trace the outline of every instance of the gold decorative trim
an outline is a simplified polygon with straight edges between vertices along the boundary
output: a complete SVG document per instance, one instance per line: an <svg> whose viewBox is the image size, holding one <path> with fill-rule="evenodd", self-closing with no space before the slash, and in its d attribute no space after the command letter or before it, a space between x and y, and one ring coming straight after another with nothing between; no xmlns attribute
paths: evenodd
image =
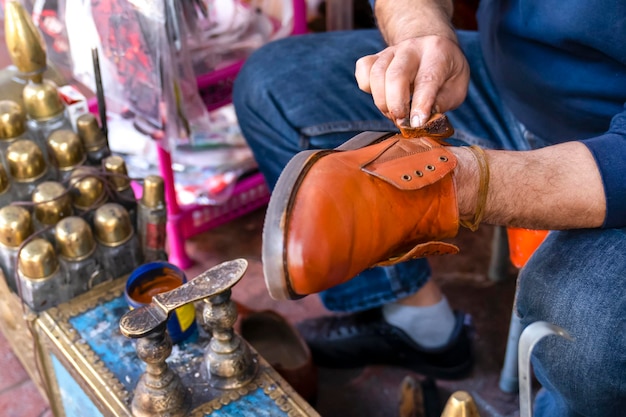
<svg viewBox="0 0 626 417"><path fill-rule="evenodd" d="M256 378L245 386L231 391L224 390L221 396L198 407L190 412L190 417L203 417L212 413L236 401L260 388L263 389L264 394L274 401L278 408L284 412L290 417L319 417L319 414L314 410L312 406L302 399L295 391L263 358L259 356L260 364L259 372Z"/></svg>
<svg viewBox="0 0 626 417"><path fill-rule="evenodd" d="M109 302L122 295L126 277L122 277L102 284L90 291L73 299L69 302L49 309L32 317L32 334L22 310L22 304L17 295L10 292L4 281L0 282L0 297L11 304L0 302L0 328L6 335L7 329L13 332L7 338L15 352L23 355L19 358L42 393L48 397L56 416L63 417L64 413L62 400L52 364L51 356L53 353L65 368L104 415L119 417L131 417L130 400L132 396L117 377L107 368L105 364L70 323L71 319L103 303ZM231 390L214 390L217 397L195 408L189 415L197 417L203 417L230 404L259 389L290 417L319 417L319 415L252 347L248 345L259 362L259 369L256 377L249 383L243 387ZM36 365L37 355L41 364L38 370ZM19 335L15 336L16 329L19 330Z"/></svg>
<svg viewBox="0 0 626 417"><path fill-rule="evenodd" d="M48 337L50 343L58 353L58 358L65 364L68 371L76 377L77 381L85 381L87 386L81 383L86 393L97 404L101 404L110 410L114 410L117 415L129 415L128 405L131 396L122 383L107 367L99 357L90 347L86 340L82 339L75 329L70 323L70 319L91 309L100 303L106 303L118 297L122 294L126 276L113 281L107 282L100 285L93 290L74 298L71 302L54 307L40 314L37 324L42 333Z"/></svg>

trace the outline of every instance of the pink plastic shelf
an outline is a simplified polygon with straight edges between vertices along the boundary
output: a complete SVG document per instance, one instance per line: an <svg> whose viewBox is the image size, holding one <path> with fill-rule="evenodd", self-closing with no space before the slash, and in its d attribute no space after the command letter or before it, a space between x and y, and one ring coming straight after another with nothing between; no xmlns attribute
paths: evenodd
<svg viewBox="0 0 626 417"><path fill-rule="evenodd" d="M180 223L182 227L181 232L186 238L209 230L266 205L269 200L270 193L263 177L260 173L256 173L238 182L235 188L233 196L225 203L221 205L212 206L208 205L198 205L191 207L187 207L176 220Z"/></svg>

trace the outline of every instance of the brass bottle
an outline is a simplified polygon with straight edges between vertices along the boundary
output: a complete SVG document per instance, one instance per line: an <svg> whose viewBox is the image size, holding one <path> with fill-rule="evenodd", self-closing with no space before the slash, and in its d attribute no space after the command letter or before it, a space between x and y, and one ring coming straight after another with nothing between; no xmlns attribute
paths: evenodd
<svg viewBox="0 0 626 417"><path fill-rule="evenodd" d="M441 417L480 417L475 401L469 393L465 391L455 391L450 397L446 403Z"/></svg>
<svg viewBox="0 0 626 417"><path fill-rule="evenodd" d="M19 139L31 139L26 126L26 117L23 109L17 102L10 100L0 100L0 154L3 154L2 162L6 163L6 159L3 157L6 155L8 146Z"/></svg>
<svg viewBox="0 0 626 417"><path fill-rule="evenodd" d="M105 281L106 277L105 272L96 255L97 245L90 226L84 219L75 216L71 216L63 219L55 226L55 234L59 256L59 260L67 275L71 298L87 291L100 283Z"/></svg>
<svg viewBox="0 0 626 417"><path fill-rule="evenodd" d="M85 218L93 228L93 212L107 201L105 193L105 185L103 180L95 169L91 167L82 166L75 169L71 174L68 182L70 191L72 196L73 206L75 214Z"/></svg>
<svg viewBox="0 0 626 417"><path fill-rule="evenodd" d="M15 199L21 201L30 201L32 193L37 185L48 180L54 179L54 172L48 166L40 147L35 142L25 139L21 139L14 142L8 147L6 156L9 173L12 178L12 183L15 189Z"/></svg>
<svg viewBox="0 0 626 417"><path fill-rule="evenodd" d="M48 136L47 143L49 151L49 159L55 167L57 171L57 177L59 181L65 183L70 177L73 171L78 167L84 164L87 158L82 142L77 134L71 130L61 129L53 132Z"/></svg>
<svg viewBox="0 0 626 417"><path fill-rule="evenodd" d="M165 200L164 181L162 177L154 175L149 175L144 180L142 196L138 203L138 213L137 217L139 238L145 262L149 262L161 260L167 260L167 255L165 251L166 239L167 210Z"/></svg>
<svg viewBox="0 0 626 417"><path fill-rule="evenodd" d="M14 194L12 185L5 168L3 163L0 160L0 208L8 205L16 199Z"/></svg>
<svg viewBox="0 0 626 417"><path fill-rule="evenodd" d="M7 50L13 65L0 70L0 90L2 98L12 100L22 105L23 101L22 94L24 86L30 81L41 82L43 78L52 80L59 85L65 85L66 81L53 65L49 65L43 40L30 15L18 1L6 1L4 12L4 31Z"/></svg>
<svg viewBox="0 0 626 417"><path fill-rule="evenodd" d="M124 159L116 155L105 158L103 162L105 171L109 174L108 180L114 195L111 201L122 205L129 213L133 227L137 230L137 200L134 192L131 186L131 182L129 177Z"/></svg>
<svg viewBox="0 0 626 417"><path fill-rule="evenodd" d="M32 195L33 209L33 223L36 231L40 231L46 228L49 228L44 237L54 243L54 232L53 227L62 219L73 215L72 200L70 194L61 183L53 181L47 181L38 185L35 189Z"/></svg>
<svg viewBox="0 0 626 417"><path fill-rule="evenodd" d="M117 203L107 203L96 210L93 218L95 235L98 246L98 258L104 269L108 279L114 279L130 273L143 262L143 259L137 235L132 226L129 215L126 209Z"/></svg>
<svg viewBox="0 0 626 417"><path fill-rule="evenodd" d="M111 155L107 138L102 131L95 116L89 112L78 117L76 124L78 134L82 142L87 154L87 164L93 166L100 166L103 160Z"/></svg>
<svg viewBox="0 0 626 417"><path fill-rule="evenodd" d="M10 205L0 208L0 266L1 266L8 285L13 291L17 291L16 282L16 265L19 247L33 232L33 228L30 213L25 208L13 205Z"/></svg>
<svg viewBox="0 0 626 417"><path fill-rule="evenodd" d="M44 80L40 83L29 82L23 89L23 97L24 107L28 118L27 123L28 128L35 141L45 145L49 135L53 132L61 129L72 130L72 126L66 111L65 105L61 99L59 94L57 85L53 82L49 80Z"/></svg>
<svg viewBox="0 0 626 417"><path fill-rule="evenodd" d="M18 274L20 289L19 293L26 304L37 313L67 301L71 298L66 276L58 260L56 253L52 244L43 238L36 238L24 245L18 257Z"/></svg>

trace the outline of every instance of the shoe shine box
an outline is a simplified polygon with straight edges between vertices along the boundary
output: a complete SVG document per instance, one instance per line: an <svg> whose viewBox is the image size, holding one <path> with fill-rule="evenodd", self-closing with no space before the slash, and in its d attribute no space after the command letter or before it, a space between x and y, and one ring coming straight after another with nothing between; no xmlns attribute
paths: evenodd
<svg viewBox="0 0 626 417"><path fill-rule="evenodd" d="M137 357L134 340L127 338L120 333L119 320L130 308L124 298L125 277L102 284L66 303L36 314L22 304L18 296L9 290L0 270L0 329L42 394L48 398L55 417L85 417L132 416L131 403L138 380L145 371L147 365ZM250 346L254 359L259 365L255 377L243 386L235 389L216 389L207 384L204 356L210 337L200 326L197 336L174 346L166 364L178 375L191 395L191 411L186 415L220 417L251 416L291 417L302 416L319 416L315 410L295 392L291 386Z"/></svg>

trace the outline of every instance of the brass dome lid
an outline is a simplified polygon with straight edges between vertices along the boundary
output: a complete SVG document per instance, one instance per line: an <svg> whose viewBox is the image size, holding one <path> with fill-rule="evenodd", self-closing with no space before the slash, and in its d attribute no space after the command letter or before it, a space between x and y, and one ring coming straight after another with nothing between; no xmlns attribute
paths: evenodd
<svg viewBox="0 0 626 417"><path fill-rule="evenodd" d="M57 84L49 80L44 80L40 83L29 82L24 88L23 93L23 100L26 113L30 118L39 121L45 121L58 116L64 112L65 106L59 95Z"/></svg>
<svg viewBox="0 0 626 417"><path fill-rule="evenodd" d="M36 186L32 196L32 202L35 203L34 210L34 216L42 225L54 225L59 221L64 218L72 215L72 200L70 195L61 183L53 181L46 181Z"/></svg>
<svg viewBox="0 0 626 417"><path fill-rule="evenodd" d="M59 263L53 245L48 241L42 238L35 238L24 246L20 252L18 262L19 269L25 277L32 279L41 279L49 277L59 269Z"/></svg>
<svg viewBox="0 0 626 417"><path fill-rule="evenodd" d="M5 3L4 15L5 25L5 38L6 44L11 60L20 72L31 75L31 79L37 81L41 81L43 72L45 71L47 65L46 60L47 60L45 46L41 33L32 20L31 16L17 0L10 0Z"/></svg>
<svg viewBox="0 0 626 417"><path fill-rule="evenodd" d="M72 194L73 206L81 210L85 210L90 208L99 201L104 199L104 184L103 180L95 175L95 171L88 167L80 166L74 170L70 176L69 184Z"/></svg>
<svg viewBox="0 0 626 417"><path fill-rule="evenodd" d="M60 129L53 132L48 136L47 143L50 150L50 155L56 162L58 167L61 171L72 169L79 165L82 165L86 159L86 154L84 150L82 142L77 134L70 130L66 129Z"/></svg>
<svg viewBox="0 0 626 417"><path fill-rule="evenodd" d="M128 211L122 206L116 203L107 203L97 209L94 216L94 226L96 238L102 245L113 247L118 246L126 242L132 237L134 232Z"/></svg>
<svg viewBox="0 0 626 417"><path fill-rule="evenodd" d="M21 139L11 143L7 149L7 153L6 157L10 175L17 181L30 181L41 177L47 170L46 162L42 151L36 143L27 139Z"/></svg>
<svg viewBox="0 0 626 417"><path fill-rule="evenodd" d="M17 102L10 100L0 100L0 140L8 140L19 137L26 132L26 116L24 110Z"/></svg>
<svg viewBox="0 0 626 417"><path fill-rule="evenodd" d="M33 228L30 213L25 208L14 205L9 205L4 207L0 208L0 243L7 247L16 248L20 246L33 232Z"/></svg>
<svg viewBox="0 0 626 417"><path fill-rule="evenodd" d="M475 401L469 393L465 391L455 391L450 397L446 403L441 417L480 417Z"/></svg>
<svg viewBox="0 0 626 417"><path fill-rule="evenodd" d="M115 155L107 157L104 161L104 165L105 169L108 173L114 174L109 177L110 182L112 183L116 191L122 191L130 187L130 181L124 159L119 156Z"/></svg>
<svg viewBox="0 0 626 417"><path fill-rule="evenodd" d="M165 201L164 181L162 177L155 175L149 175L144 178L143 191L141 201L144 205L150 208L157 208L164 205Z"/></svg>
<svg viewBox="0 0 626 417"><path fill-rule="evenodd" d="M86 113L77 118L76 125L78 134L82 141L84 146L87 151L95 151L107 144L107 140L99 125L95 116L91 113Z"/></svg>
<svg viewBox="0 0 626 417"><path fill-rule="evenodd" d="M71 216L63 219L55 226L55 235L58 248L61 256L74 260L79 260L87 257L94 252L96 245L90 225L83 218L75 216Z"/></svg>

